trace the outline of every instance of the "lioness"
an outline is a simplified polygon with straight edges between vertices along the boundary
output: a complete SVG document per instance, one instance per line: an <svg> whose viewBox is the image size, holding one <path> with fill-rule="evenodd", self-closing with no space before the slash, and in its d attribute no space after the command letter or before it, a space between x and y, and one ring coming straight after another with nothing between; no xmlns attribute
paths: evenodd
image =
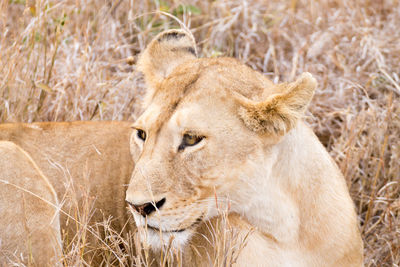
<svg viewBox="0 0 400 267"><path fill-rule="evenodd" d="M147 229L141 238L155 248L161 248L171 242L174 247L185 247L200 223L217 215L218 206L229 207L229 211L239 214L245 222L255 227L257 236L250 245L251 249L239 256L238 263L251 260L254 265L267 266L361 266L363 245L358 228L355 210L343 177L335 163L309 127L304 124L301 119L314 93L317 81L308 73L304 73L294 82L275 85L259 73L231 58L197 58L195 42L191 35L182 30L171 30L159 34L148 46L139 58L138 67L144 74L148 89L144 104L145 111L134 124L135 131L132 135L130 144L136 164L126 194L126 200L132 206L136 224Z"/></svg>
<svg viewBox="0 0 400 267"><path fill-rule="evenodd" d="M58 123L9 124L0 124L0 266L7 266L14 262L42 266L60 263L61 250L75 237L77 229L84 229L86 223L93 226L93 222L100 222L112 216L112 228L118 232L124 227L128 219L125 200L125 191L133 166L128 144L132 130L129 122L86 122ZM94 249L95 244L102 244L93 235L85 236L89 241L83 254ZM88 210L94 214L85 214L92 222L85 222L84 205L89 205ZM63 240L67 243L61 244L61 231L65 232ZM92 263L88 256L88 264ZM99 262L91 264L98 266Z"/></svg>

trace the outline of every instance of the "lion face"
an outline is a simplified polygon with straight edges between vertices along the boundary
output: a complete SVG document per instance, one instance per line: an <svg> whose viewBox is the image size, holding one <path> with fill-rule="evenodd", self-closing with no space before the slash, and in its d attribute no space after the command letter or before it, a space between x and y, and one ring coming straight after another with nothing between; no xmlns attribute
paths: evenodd
<svg viewBox="0 0 400 267"><path fill-rule="evenodd" d="M261 104L255 101L266 96L273 95L282 88L274 85L258 73L232 59L196 59L195 54L193 40L184 32L176 30L162 33L152 41L143 53L139 62L139 69L144 72L148 90L144 105L145 111L133 125L134 131L131 138L131 150L136 163L127 192L126 200L134 209L133 215L138 226L146 226L147 230L143 237L153 248L168 244L173 235L173 245L180 246L185 243L201 221L215 216L219 209L232 209L238 212L246 203L246 188L252 185L248 182L257 170L258 162L262 164L264 147L278 142L283 133L290 129L295 111L303 109L303 102L292 101L294 111L288 107L280 105L275 98ZM159 61L164 58L169 64ZM298 87L292 86L291 92ZM284 99L285 95L277 94ZM273 114L278 111L282 114Z"/></svg>
<svg viewBox="0 0 400 267"><path fill-rule="evenodd" d="M216 214L216 201L222 206L225 202L226 198L240 176L241 167L249 156L254 153L260 148L260 144L254 133L248 130L232 110L235 110L235 103L220 82L211 87L209 81L217 79L211 70L206 70L194 81L190 81L182 87L186 90L185 95L180 101L167 104L168 96L161 93L155 96L151 103L133 126L137 130L132 134L131 142L132 150L140 150L137 154L136 165L128 191L128 196L132 191L136 203L145 203L152 201L160 206L155 212L147 215L147 224L150 231L157 231L161 230L166 233L179 233L186 235L186 231L191 231L204 219ZM158 88L162 92L179 82L180 77L172 77ZM140 224L144 223L145 216L135 214L136 221ZM201 61L188 63L187 69L202 63Z"/></svg>

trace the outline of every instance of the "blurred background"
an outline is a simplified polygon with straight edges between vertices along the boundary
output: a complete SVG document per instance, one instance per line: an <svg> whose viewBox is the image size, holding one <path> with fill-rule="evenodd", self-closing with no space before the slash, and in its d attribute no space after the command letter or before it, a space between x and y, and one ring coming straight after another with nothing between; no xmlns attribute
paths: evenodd
<svg viewBox="0 0 400 267"><path fill-rule="evenodd" d="M188 1L130 0L111 1L99 0L66 0L62 1L2 0L0 4L0 122L68 121L79 120L134 120L141 113L140 102L144 91L143 76L136 71L135 63L138 55L152 38L161 30L181 27L180 22L190 28L196 38L201 57L235 57L275 82L291 81L304 71L311 72L318 81L319 85L306 119L337 163L344 174L357 210L364 242L366 266L400 266L400 19L400 2L396 0L274 0L264 1L236 0L226 1L198 0Z"/></svg>

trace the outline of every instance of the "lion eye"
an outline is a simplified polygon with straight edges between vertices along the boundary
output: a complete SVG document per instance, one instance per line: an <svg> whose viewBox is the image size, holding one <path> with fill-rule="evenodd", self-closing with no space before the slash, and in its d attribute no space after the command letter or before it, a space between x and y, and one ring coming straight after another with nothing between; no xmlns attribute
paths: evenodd
<svg viewBox="0 0 400 267"><path fill-rule="evenodd" d="M143 141L147 140L146 139L146 132L140 129L137 129L137 134L138 138L142 140Z"/></svg>
<svg viewBox="0 0 400 267"><path fill-rule="evenodd" d="M186 147L189 146L193 146L199 143L204 138L203 136L199 136L190 134L184 134L182 141L179 147L178 146L178 150L182 150Z"/></svg>

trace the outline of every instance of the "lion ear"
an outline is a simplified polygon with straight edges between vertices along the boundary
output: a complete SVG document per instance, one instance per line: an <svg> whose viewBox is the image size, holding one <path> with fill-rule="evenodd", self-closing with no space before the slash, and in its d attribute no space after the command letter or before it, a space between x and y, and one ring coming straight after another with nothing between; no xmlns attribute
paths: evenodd
<svg viewBox="0 0 400 267"><path fill-rule="evenodd" d="M190 32L186 32L185 30L174 29L162 32L153 39L142 53L139 58L137 65L137 69L142 72L143 72L147 86L146 98L151 99L159 83L160 83L179 65L188 60L197 58L196 44L193 36Z"/></svg>
<svg viewBox="0 0 400 267"><path fill-rule="evenodd" d="M239 104L239 115L247 127L256 132L273 134L281 136L283 135L295 126L299 118L303 116L306 109L313 96L317 83L310 73L303 73L296 81L283 86L283 92L269 96L265 101L257 102L250 100L239 94L235 94L235 97Z"/></svg>

